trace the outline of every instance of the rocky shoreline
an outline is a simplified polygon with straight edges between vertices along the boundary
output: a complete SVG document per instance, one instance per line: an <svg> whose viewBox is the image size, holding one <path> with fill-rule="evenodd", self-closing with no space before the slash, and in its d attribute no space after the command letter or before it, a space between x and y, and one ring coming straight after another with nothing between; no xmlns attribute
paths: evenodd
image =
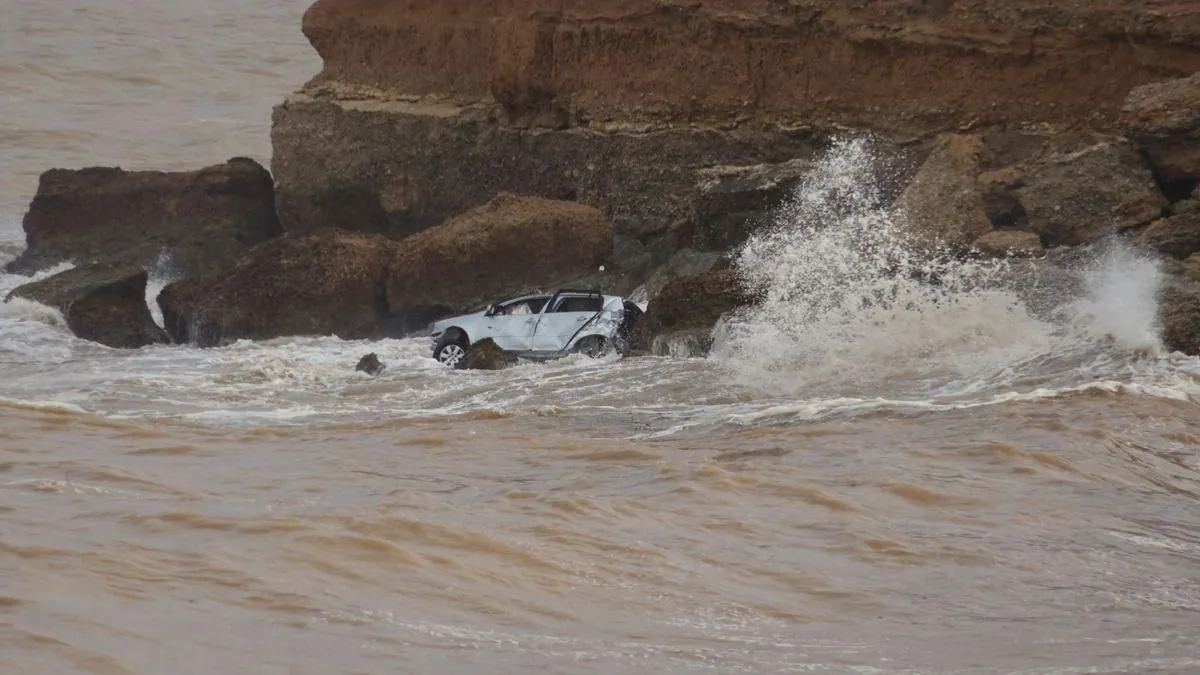
<svg viewBox="0 0 1200 675"><path fill-rule="evenodd" d="M909 215L916 237L969 256L1017 256L1050 265L1065 251L1116 238L1161 259L1168 276L1160 295L1164 343L1170 349L1200 354L1200 9L1183 2L988 0L939 1L895 0L849 7L821 0L660 2L645 0L550 3L522 0L502 6L427 0L406 3L318 0L306 14L302 28L324 60L324 70L274 110L271 171L244 157L188 172L125 171L112 167L45 171L24 221L28 248L6 270L24 275L69 260L80 267L10 293L62 308L75 334L118 348L170 342L210 347L236 340L314 334L359 338L399 337L496 298L541 287L587 284L618 294L640 293L650 306L634 336L638 353L661 352L672 335L702 354L720 315L755 301L729 265L731 254L762 226L819 154L840 136L870 134L879 148L878 182L889 201ZM166 325L156 331L136 286L163 263L172 280L157 297Z"/></svg>

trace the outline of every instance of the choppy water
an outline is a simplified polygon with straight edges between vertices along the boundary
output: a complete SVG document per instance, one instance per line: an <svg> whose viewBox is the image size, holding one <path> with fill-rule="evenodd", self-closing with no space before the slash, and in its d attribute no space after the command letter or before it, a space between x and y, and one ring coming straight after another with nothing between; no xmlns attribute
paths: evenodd
<svg viewBox="0 0 1200 675"><path fill-rule="evenodd" d="M1082 292L1065 296L1018 266L968 264L914 251L902 235L903 216L880 208L869 174L870 145L859 138L835 149L766 234L744 251L738 263L768 295L762 306L721 326L712 358L571 359L494 373L450 372L434 364L421 340L363 343L321 338L287 339L208 350L167 347L122 352L75 340L54 311L22 301L0 306L0 668L4 673L601 673L750 672L965 673L1187 673L1200 671L1200 360L1162 351L1154 324L1155 265L1116 248L1081 270ZM245 153L267 161L269 107L318 68L298 29L302 2L89 3L57 0L18 4L0 26L3 122L0 138L0 260L21 250L20 218L42 168L94 164L183 168ZM389 368L377 379L352 371L364 352L376 351ZM939 286L909 280L910 273L936 273ZM0 294L29 279L0 275Z"/></svg>

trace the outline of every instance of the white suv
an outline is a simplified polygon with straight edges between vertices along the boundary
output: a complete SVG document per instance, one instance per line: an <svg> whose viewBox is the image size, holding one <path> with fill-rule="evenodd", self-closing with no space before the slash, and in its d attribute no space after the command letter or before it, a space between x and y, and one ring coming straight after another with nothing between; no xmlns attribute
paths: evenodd
<svg viewBox="0 0 1200 675"><path fill-rule="evenodd" d="M617 296L604 295L600 291L561 289L551 293L537 293L516 297L490 305L483 311L445 319L433 323L430 328L434 359L453 368L463 359L472 345L486 338L491 338L499 348L528 359L550 359L578 352L595 356L611 348L625 353L633 325L643 312L637 304Z"/></svg>

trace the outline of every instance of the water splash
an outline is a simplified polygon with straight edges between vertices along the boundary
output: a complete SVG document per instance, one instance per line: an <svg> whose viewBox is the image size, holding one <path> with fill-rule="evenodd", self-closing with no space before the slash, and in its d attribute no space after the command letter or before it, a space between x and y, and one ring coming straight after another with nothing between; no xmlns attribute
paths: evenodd
<svg viewBox="0 0 1200 675"><path fill-rule="evenodd" d="M880 161L869 137L836 141L780 210L773 225L752 237L736 255L735 266L749 288L761 296L760 304L727 318L715 329L712 359L727 368L739 383L777 394L830 394L928 396L1013 385L1024 376L1052 367L1070 370L1107 343L1142 349L1158 344L1155 295L1159 280L1156 265L1117 245L1078 272L1013 260L966 257L913 236L909 216L887 202L877 177ZM1084 289L1081 297L1069 295L1072 288Z"/></svg>

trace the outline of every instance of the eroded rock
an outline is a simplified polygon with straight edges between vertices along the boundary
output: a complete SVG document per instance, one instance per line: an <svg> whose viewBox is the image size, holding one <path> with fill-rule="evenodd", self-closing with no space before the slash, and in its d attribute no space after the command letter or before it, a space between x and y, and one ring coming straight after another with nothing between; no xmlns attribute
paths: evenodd
<svg viewBox="0 0 1200 675"><path fill-rule="evenodd" d="M1147 84L1134 88L1127 97L1122 110L1122 124L1126 133L1145 152L1162 180L1169 182L1200 181L1200 71L1188 77Z"/></svg>
<svg viewBox="0 0 1200 675"><path fill-rule="evenodd" d="M145 294L148 277L146 270L136 265L119 263L94 263L65 271L47 278L18 287L7 296L6 301L16 298L31 300L58 309L63 315L69 328L78 337L116 348L136 349L144 346L169 342L167 335L154 321L145 301Z"/></svg>
<svg viewBox="0 0 1200 675"><path fill-rule="evenodd" d="M150 268L165 254L169 257L171 272L184 275L199 273L234 258L256 244L281 234L275 213L272 176L259 164L248 158L234 158L223 164L186 172L126 171L119 168L95 167L76 170L54 169L42 173L36 194L23 221L28 248L6 267L10 272L26 273L68 260L83 264L94 262L127 262Z"/></svg>
<svg viewBox="0 0 1200 675"><path fill-rule="evenodd" d="M702 169L697 172L697 191L692 218L687 221L687 232L683 234L680 244L703 251L719 251L731 249L746 241L755 231L769 223L776 209L783 204L812 165L807 159L794 159L780 164L761 164L750 166L721 166Z"/></svg>
<svg viewBox="0 0 1200 675"><path fill-rule="evenodd" d="M168 331L175 342L192 342L204 348L242 339L258 340L297 335L334 335L348 340L376 335L387 320L385 289L388 266L396 252L396 243L383 237L328 229L316 233L288 234L255 247L240 258L205 275L186 279L167 285L157 298Z"/></svg>
<svg viewBox="0 0 1200 675"><path fill-rule="evenodd" d="M977 180L981 172L982 141L978 136L949 134L939 138L926 160L900 198L898 205L904 212L911 231L926 240L953 246L966 246L992 229Z"/></svg>
<svg viewBox="0 0 1200 675"><path fill-rule="evenodd" d="M456 364L456 369L477 370L500 370L517 364L519 358L514 354L502 349L490 338L485 338L471 345L465 357Z"/></svg>
<svg viewBox="0 0 1200 675"><path fill-rule="evenodd" d="M370 353L365 355L360 359L355 368L355 372L363 372L373 377L377 376L385 371L386 367L379 359L377 353Z"/></svg>
<svg viewBox="0 0 1200 675"><path fill-rule="evenodd" d="M1165 283L1159 294L1160 307L1159 312L1163 344L1169 350L1194 355L1200 355L1200 283L1190 279L1176 278Z"/></svg>
<svg viewBox="0 0 1200 675"><path fill-rule="evenodd" d="M1047 246L1082 244L1115 232L1144 225L1160 217L1167 203L1145 162L1128 143L1115 139L1073 153L1053 155L1029 168L1025 184L1016 192L1028 219L1028 228L1039 235Z"/></svg>
<svg viewBox="0 0 1200 675"><path fill-rule="evenodd" d="M1016 230L994 230L973 241L973 247L986 255L998 257L1013 256L1029 256L1041 253L1044 249L1039 236L1034 233Z"/></svg>
<svg viewBox="0 0 1200 675"><path fill-rule="evenodd" d="M545 288L591 274L610 257L613 245L613 226L598 209L577 203L501 194L487 204L401 241L391 263L386 295L389 308L396 321L408 321L414 329L437 317L469 309L522 291Z"/></svg>
<svg viewBox="0 0 1200 675"><path fill-rule="evenodd" d="M1184 260L1195 253L1200 252L1200 211L1190 211L1156 221L1150 225L1136 237L1135 243L1179 260Z"/></svg>
<svg viewBox="0 0 1200 675"><path fill-rule="evenodd" d="M669 282L649 305L634 330L631 347L634 353L646 353L652 351L656 338L686 332L693 341L698 331L711 331L720 318L729 311L751 304L755 300L733 269L722 269L687 277L678 278ZM702 341L696 341L697 346L706 348Z"/></svg>

